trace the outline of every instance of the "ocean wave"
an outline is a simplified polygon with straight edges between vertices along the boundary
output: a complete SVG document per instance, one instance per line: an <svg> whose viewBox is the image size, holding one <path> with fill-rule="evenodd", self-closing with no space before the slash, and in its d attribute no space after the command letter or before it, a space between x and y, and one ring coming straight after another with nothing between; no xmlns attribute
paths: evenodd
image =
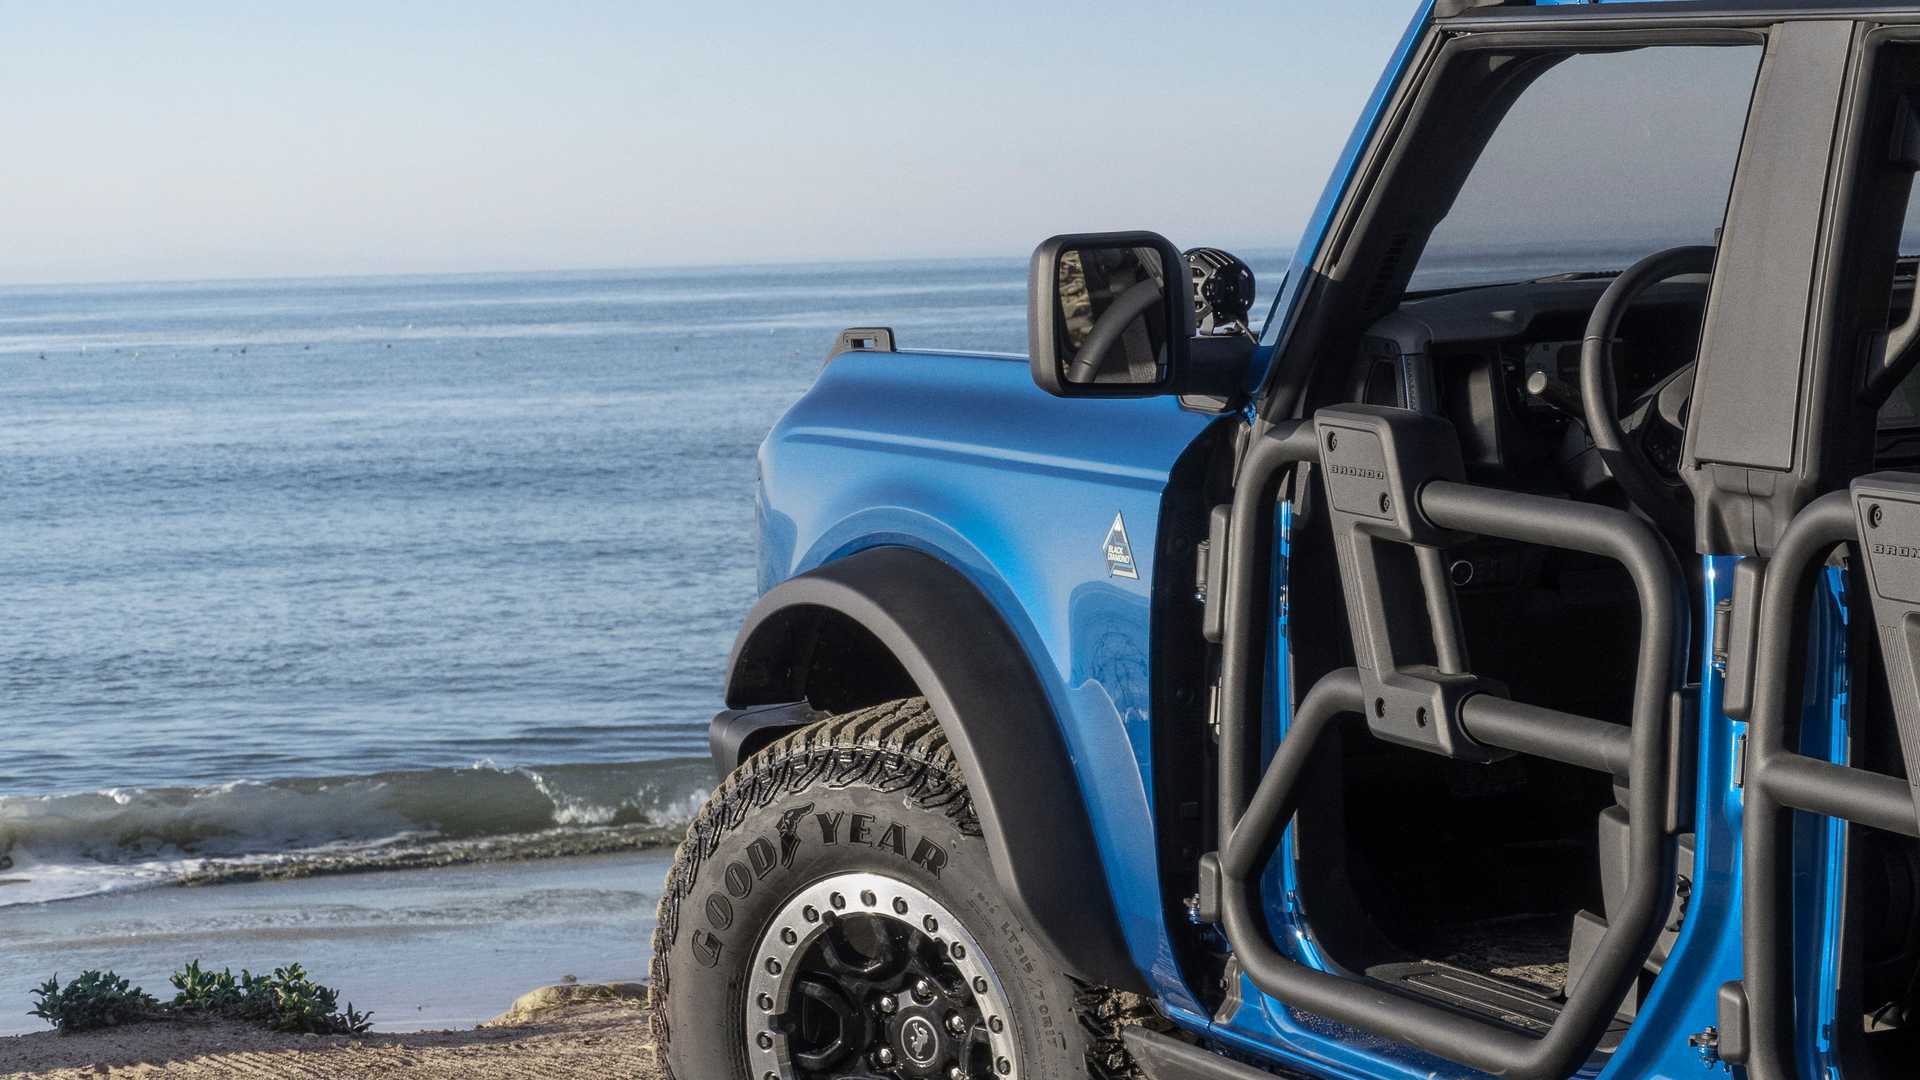
<svg viewBox="0 0 1920 1080"><path fill-rule="evenodd" d="M0 797L0 906L68 898L112 890L177 882L202 883L593 853L674 843L713 782L712 765L699 758L633 763L506 767L483 761L467 768L386 772L368 775L233 782L210 787L126 788L53 795Z"/></svg>

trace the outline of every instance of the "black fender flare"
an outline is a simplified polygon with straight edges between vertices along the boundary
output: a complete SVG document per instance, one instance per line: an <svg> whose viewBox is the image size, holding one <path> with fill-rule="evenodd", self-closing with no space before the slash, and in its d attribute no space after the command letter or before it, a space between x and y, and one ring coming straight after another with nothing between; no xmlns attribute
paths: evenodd
<svg viewBox="0 0 1920 1080"><path fill-rule="evenodd" d="M856 622L889 649L932 706L964 775L998 880L1018 918L1050 948L1069 973L1103 985L1140 992L1147 989L1125 943L1068 748L1041 682L1018 639L979 589L950 564L916 549L894 546L866 549L793 577L765 594L746 617L728 662L726 701L733 711L770 704L768 670L789 647L793 630L827 609ZM790 724L806 723L807 712L795 709Z"/></svg>

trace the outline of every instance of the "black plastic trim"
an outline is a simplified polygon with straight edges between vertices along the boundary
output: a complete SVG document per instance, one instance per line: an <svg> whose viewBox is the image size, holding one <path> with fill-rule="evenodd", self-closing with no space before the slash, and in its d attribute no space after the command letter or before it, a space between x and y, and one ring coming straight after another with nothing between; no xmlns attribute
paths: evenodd
<svg viewBox="0 0 1920 1080"><path fill-rule="evenodd" d="M1737 563L1734 570L1727 634L1723 700L1723 711L1732 718L1745 721L1751 714L1753 688L1753 666L1757 648L1759 604L1767 560L1751 556Z"/></svg>
<svg viewBox="0 0 1920 1080"><path fill-rule="evenodd" d="M1721 985L1717 1000L1717 1014L1719 1023L1717 1033L1717 1052L1722 1061L1733 1063L1745 1062L1750 1057L1751 1045L1747 1005L1741 982L1733 981Z"/></svg>
<svg viewBox="0 0 1920 1080"><path fill-rule="evenodd" d="M1123 1030L1122 1040L1129 1055L1147 1080L1272 1080L1275 1074L1235 1062L1205 1048L1188 1043L1169 1035L1134 1026Z"/></svg>
<svg viewBox="0 0 1920 1080"><path fill-rule="evenodd" d="M829 610L860 624L891 652L935 710L965 779L1001 885L1017 919L1043 940L1071 973L1105 985L1142 992L1147 988L1129 953L1109 892L1084 801L1057 718L1021 644L985 596L955 568L929 554L902 547L880 547L853 554L788 580L768 592L747 616L728 663L727 703L736 709L762 703L767 665L789 661L793 631Z"/></svg>
<svg viewBox="0 0 1920 1080"><path fill-rule="evenodd" d="M1431 16L1437 20L1450 19L1480 9L1503 6L1508 0L1435 0Z"/></svg>
<svg viewBox="0 0 1920 1080"><path fill-rule="evenodd" d="M827 362L847 352L884 352L891 353L896 351L894 333L890 327L853 327L841 331L837 336L834 344L826 358Z"/></svg>
<svg viewBox="0 0 1920 1080"><path fill-rule="evenodd" d="M723 710L709 724L709 749L719 775L726 776L748 757L781 736L824 718L827 714L814 709L806 700Z"/></svg>
<svg viewBox="0 0 1920 1080"><path fill-rule="evenodd" d="M1681 476L1693 492L1695 550L1704 554L1769 554L1785 522L1819 489L1825 451L1819 437L1829 396L1822 386L1834 357L1809 330L1819 318L1828 265L1823 242L1829 223L1833 151L1849 91L1855 26L1846 22L1787 21L1773 32L1754 89L1745 138L1739 152L1698 347L1691 412L1683 445Z"/></svg>
<svg viewBox="0 0 1920 1080"><path fill-rule="evenodd" d="M1643 29L1698 25L1761 28L1781 22L1827 20L1891 22L1913 21L1920 15L1909 0L1794 0L1653 0L1649 2L1553 6L1506 6L1473 10L1436 23L1445 31L1479 33L1537 27L1595 29Z"/></svg>

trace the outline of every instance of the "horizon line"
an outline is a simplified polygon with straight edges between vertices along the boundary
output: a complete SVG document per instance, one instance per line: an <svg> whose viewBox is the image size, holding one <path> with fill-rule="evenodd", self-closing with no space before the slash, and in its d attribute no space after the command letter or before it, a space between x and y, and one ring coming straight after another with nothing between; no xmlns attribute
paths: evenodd
<svg viewBox="0 0 1920 1080"><path fill-rule="evenodd" d="M411 270L317 273L269 273L254 275L219 275L204 277L111 277L31 280L0 279L0 291L124 287L204 285L283 282L313 282L393 279L605 274L641 272L702 271L730 268L762 268L894 264L984 262L1026 262L1028 254L991 254L976 253L891 256L785 257L745 260L682 261L589 266L500 268L455 270ZM1291 257L1291 246L1262 244L1240 249L1252 253Z"/></svg>

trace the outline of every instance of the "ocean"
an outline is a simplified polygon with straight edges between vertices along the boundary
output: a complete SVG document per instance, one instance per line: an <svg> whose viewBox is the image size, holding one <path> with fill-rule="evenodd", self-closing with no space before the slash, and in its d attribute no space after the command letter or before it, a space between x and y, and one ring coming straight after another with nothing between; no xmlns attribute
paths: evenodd
<svg viewBox="0 0 1920 1080"><path fill-rule="evenodd" d="M851 325L892 325L901 346L1025 352L1024 258L600 271L0 288L0 731L0 908L147 886L670 846L714 780L704 744L732 637L753 596L752 490L756 444L810 383L837 331ZM1477 248L1428 252L1414 285L1479 283L1633 262L1645 244L1611 252ZM1284 251L1244 251L1261 285L1253 312L1263 315L1286 266Z"/></svg>
<svg viewBox="0 0 1920 1080"><path fill-rule="evenodd" d="M752 490L755 447L783 409L808 387L839 328L891 324L902 345L1024 352L1025 263L1009 259L628 271L0 288L0 710L0 907L180 881L242 880L265 874L433 865L486 849L490 857L673 844L714 777L704 749L729 644L753 596ZM1284 262L1273 254L1255 264L1270 292Z"/></svg>

